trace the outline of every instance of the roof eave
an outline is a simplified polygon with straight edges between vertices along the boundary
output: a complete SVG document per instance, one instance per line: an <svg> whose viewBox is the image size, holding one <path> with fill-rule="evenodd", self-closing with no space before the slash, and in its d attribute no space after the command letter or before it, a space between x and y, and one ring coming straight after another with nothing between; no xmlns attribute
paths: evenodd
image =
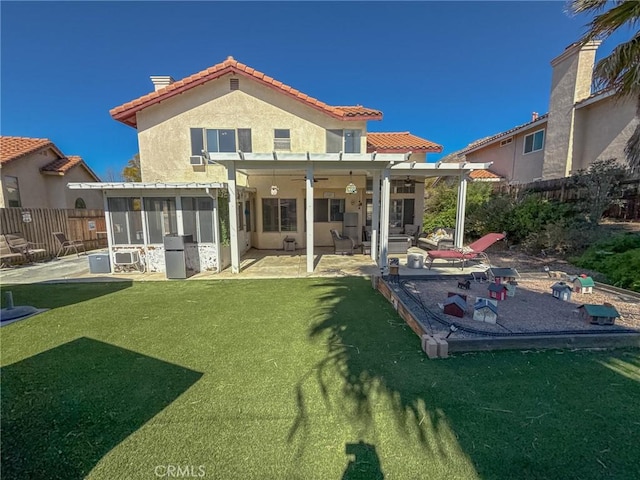
<svg viewBox="0 0 640 480"><path fill-rule="evenodd" d="M497 135L493 140L481 144L468 149L463 150L459 153L465 155L479 150L495 143L505 138L517 135L529 129L542 125L548 121L548 117L544 116L538 120L525 125L515 130L511 131L507 131Z"/></svg>

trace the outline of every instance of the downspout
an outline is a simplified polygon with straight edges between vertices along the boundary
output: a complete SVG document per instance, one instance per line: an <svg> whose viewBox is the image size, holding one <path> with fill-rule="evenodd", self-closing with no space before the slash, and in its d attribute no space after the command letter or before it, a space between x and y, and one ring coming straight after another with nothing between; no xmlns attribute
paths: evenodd
<svg viewBox="0 0 640 480"><path fill-rule="evenodd" d="M213 220L214 224L214 230L216 249L216 273L220 273L222 269L221 266L221 255L220 232L219 226L218 203L218 199L217 195L214 196L211 192L211 188L206 186L205 191L206 195L210 197L213 201L214 210L213 208L214 218ZM218 189L215 189L216 194Z"/></svg>

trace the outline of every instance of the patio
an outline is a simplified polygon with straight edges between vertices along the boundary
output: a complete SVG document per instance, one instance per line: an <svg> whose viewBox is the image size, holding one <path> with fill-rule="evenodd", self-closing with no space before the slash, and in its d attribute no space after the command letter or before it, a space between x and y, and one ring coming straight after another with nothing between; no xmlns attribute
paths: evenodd
<svg viewBox="0 0 640 480"><path fill-rule="evenodd" d="M188 278L190 280L276 278L330 277L345 276L363 276L380 275L379 269L369 255L358 254L350 255L334 255L332 247L315 247L314 272L308 274L305 250L286 252L282 250L262 250L250 249L241 259L239 274L233 274L230 267L220 273L208 272L200 272ZM87 256L82 255L78 257L72 255L57 259L1 270L0 277L3 284L21 284L51 282L67 282L80 281L84 282L105 281L156 281L167 280L164 272L147 273L132 272L109 274L91 274ZM472 262L462 270L450 262L436 261L431 269L413 269L407 267L407 255L414 252L425 252L412 246L406 254L390 254L390 257L400 259L400 277L432 275L460 275L485 270L487 266ZM103 249L88 252L88 254L107 252Z"/></svg>

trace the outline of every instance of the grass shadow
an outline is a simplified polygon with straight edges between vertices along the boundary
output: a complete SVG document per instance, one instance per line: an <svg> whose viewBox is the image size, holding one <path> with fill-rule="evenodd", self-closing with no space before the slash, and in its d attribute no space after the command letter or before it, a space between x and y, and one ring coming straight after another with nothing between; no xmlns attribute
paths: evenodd
<svg viewBox="0 0 640 480"><path fill-rule="evenodd" d="M109 344L83 337L2 368L2 478L57 479L73 480L84 478L103 456L170 404L201 378L201 373Z"/></svg>
<svg viewBox="0 0 640 480"><path fill-rule="evenodd" d="M79 303L121 291L131 287L133 283L130 279L124 281L92 282L47 283L2 285L3 292L9 290L13 292L14 305L27 305L36 307L53 309ZM0 303L2 307L6 307L6 299L3 293L0 297Z"/></svg>

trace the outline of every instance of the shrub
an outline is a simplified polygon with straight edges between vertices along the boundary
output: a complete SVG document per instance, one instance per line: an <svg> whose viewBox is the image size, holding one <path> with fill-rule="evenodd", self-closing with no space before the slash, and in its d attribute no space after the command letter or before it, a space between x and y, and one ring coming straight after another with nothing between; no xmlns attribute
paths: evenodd
<svg viewBox="0 0 640 480"><path fill-rule="evenodd" d="M625 233L596 243L586 250L581 256L571 259L572 263L580 267L595 270L605 275L604 281L617 286L640 292L640 235L632 233Z"/></svg>

